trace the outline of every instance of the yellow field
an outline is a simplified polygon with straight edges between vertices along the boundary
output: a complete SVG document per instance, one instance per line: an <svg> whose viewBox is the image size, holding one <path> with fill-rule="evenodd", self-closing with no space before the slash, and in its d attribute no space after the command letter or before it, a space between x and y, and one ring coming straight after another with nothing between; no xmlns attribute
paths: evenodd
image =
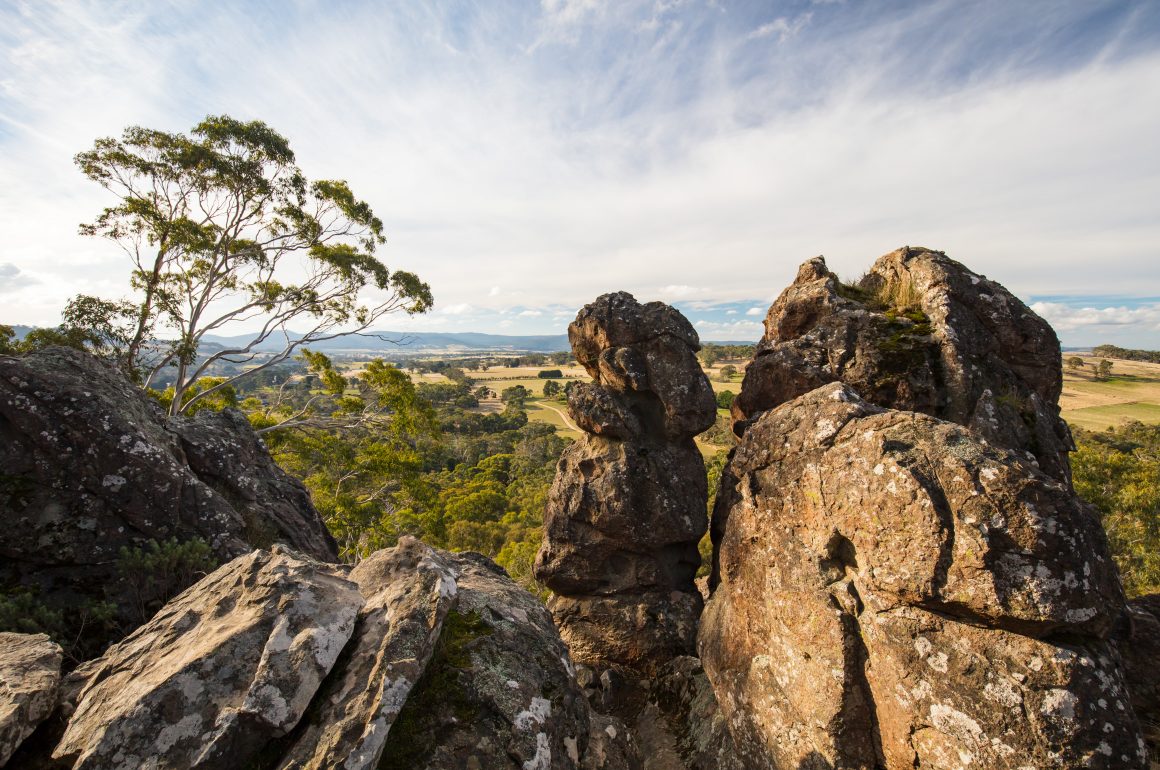
<svg viewBox="0 0 1160 770"><path fill-rule="evenodd" d="M1062 415L1067 422L1073 426L1091 430L1101 430L1132 420L1160 424L1160 364L1114 360L1110 379L1102 382L1094 378L1095 367L1100 359L1080 354L1085 363L1084 369L1072 370L1065 363L1073 354L1065 354L1063 391L1060 400Z"/></svg>

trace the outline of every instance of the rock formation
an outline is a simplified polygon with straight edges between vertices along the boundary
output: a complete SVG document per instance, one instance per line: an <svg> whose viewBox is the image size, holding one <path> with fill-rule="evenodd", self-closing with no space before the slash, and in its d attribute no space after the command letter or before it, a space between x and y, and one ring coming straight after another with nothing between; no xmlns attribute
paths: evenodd
<svg viewBox="0 0 1160 770"><path fill-rule="evenodd" d="M536 577L556 593L549 605L575 660L600 668L611 664L648 671L677 655L692 653L702 600L692 581L700 563L697 544L706 527L707 475L692 436L710 427L716 414L713 392L695 356L699 343L695 330L678 311L662 303L641 304L624 292L604 295L582 309L568 330L575 355L595 381L570 387L569 407L574 419L587 434L563 452L546 509L544 542L535 565Z"/></svg>
<svg viewBox="0 0 1160 770"><path fill-rule="evenodd" d="M637 767L631 741L615 720L591 714L577 683L572 663L545 607L479 554L449 554L404 537L395 548L377 552L352 570L320 563L282 547L237 557L175 598L145 626L72 674L56 716L63 729L19 755L21 768L250 768L254 770L406 768L416 770L453 767L524 770L629 770ZM56 705L55 680L39 689L52 694L37 714ZM41 717L22 714L26 726Z"/></svg>
<svg viewBox="0 0 1160 770"><path fill-rule="evenodd" d="M62 650L46 636L11 633L0 633L0 767L4 767L16 749L52 711L56 705L61 673Z"/></svg>
<svg viewBox="0 0 1160 770"><path fill-rule="evenodd" d="M749 425L730 462L717 498L718 584L702 620L699 651L736 741L748 751L763 750L774 765L797 768L860 767L1008 768L1017 760L1033 767L1142 767L1143 750L1116 655L1103 638L1124 605L1115 568L1096 515L1066 485L1045 475L1021 454L989 445L968 429L923 414L875 408L842 383L830 383L763 414Z"/></svg>
<svg viewBox="0 0 1160 770"><path fill-rule="evenodd" d="M835 380L847 383L864 399L880 406L921 412L970 427L976 434L997 445L1030 453L1047 474L1069 483L1068 453L1073 449L1070 432L1059 415L1058 400L1063 382L1059 342L1051 327L999 284L975 273L938 251L906 247L881 257L855 286L842 284L819 256L802 264L795 280L771 306L754 360L747 367L741 394L733 401L734 431L740 435L758 414Z"/></svg>
<svg viewBox="0 0 1160 770"><path fill-rule="evenodd" d="M1160 768L1160 671L1156 668L1160 657L1160 593L1131 599L1113 634L1113 640L1123 660L1125 677L1131 697L1132 706L1140 722L1151 755L1153 770Z"/></svg>
<svg viewBox="0 0 1160 770"><path fill-rule="evenodd" d="M79 770L115 767L232 768L247 766L272 738L283 736L298 724L323 678L328 674L351 635L363 598L354 584L336 575L330 568L276 547L273 552L255 551L218 569L165 606L156 616L84 670L85 682L64 734L52 755Z"/></svg>
<svg viewBox="0 0 1160 770"><path fill-rule="evenodd" d="M0 357L0 586L7 592L19 591L67 617L83 617L91 608L111 601L115 610L106 642L119 637L148 618L165 597L151 604L123 580L118 568L123 549L146 548L169 542L205 541L217 563L281 540L318 559L336 560L336 546L303 486L277 467L241 413L204 411L191 418L165 419L157 405L113 368L79 351L52 348L20 358ZM93 655L103 649L96 620L85 627ZM170 586L174 593L198 577L191 573L184 584Z"/></svg>

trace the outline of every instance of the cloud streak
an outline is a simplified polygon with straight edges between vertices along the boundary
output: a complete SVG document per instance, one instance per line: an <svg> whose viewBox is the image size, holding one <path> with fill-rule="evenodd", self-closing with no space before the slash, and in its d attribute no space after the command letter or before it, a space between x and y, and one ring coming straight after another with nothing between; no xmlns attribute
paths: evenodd
<svg viewBox="0 0 1160 770"><path fill-rule="evenodd" d="M469 329L516 303L574 308L609 290L626 289L641 298L743 303L734 310L758 317L806 258L822 252L839 274L857 276L880 254L907 243L939 248L1023 294L1160 292L1154 201L1160 199L1160 103L1140 96L1160 92L1159 13L1153 3L1036 4L939 2L920 4L786 4L777 11L695 3L546 1L537 15L503 4L403 4L245 3L196 8L185 3L13 3L0 10L0 172L1 260L43 280L8 296L1 321L51 323L67 296L80 292L117 296L127 283L127 267L114 246L77 237L75 228L111 202L71 167L72 154L132 123L185 131L208 112L263 119L288 136L307 175L346 178L385 221L390 241L382 256L392 268L414 270L433 285L439 312L410 323ZM511 318L515 331L559 331L555 314Z"/></svg>

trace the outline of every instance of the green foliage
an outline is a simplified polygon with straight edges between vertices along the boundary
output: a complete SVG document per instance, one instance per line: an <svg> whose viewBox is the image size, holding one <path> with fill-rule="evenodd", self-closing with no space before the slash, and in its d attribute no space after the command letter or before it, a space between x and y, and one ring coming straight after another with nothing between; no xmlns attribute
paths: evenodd
<svg viewBox="0 0 1160 770"><path fill-rule="evenodd" d="M707 504L707 516L711 519L716 500L716 494L720 483L720 479L729 458L730 450L720 450L711 457L705 459L709 493ZM709 574L712 566L712 545L709 531L699 541L698 547L702 561L697 573L698 578Z"/></svg>
<svg viewBox="0 0 1160 770"><path fill-rule="evenodd" d="M1108 358L1156 363L1160 363L1160 351L1156 351L1133 349L1127 349L1108 344L1104 344L1092 348L1092 355Z"/></svg>
<svg viewBox="0 0 1160 770"><path fill-rule="evenodd" d="M203 377L194 382L183 392L183 396L187 401L192 398L208 391L208 396L197 400L184 414L191 415L203 410L219 412L227 408L237 408L239 404L237 391L221 377ZM175 395L174 387L169 387L162 391L151 390L147 392L169 412Z"/></svg>
<svg viewBox="0 0 1160 770"><path fill-rule="evenodd" d="M736 366L728 364L721 367L719 371L719 380L722 382L730 382L737 373L738 371Z"/></svg>
<svg viewBox="0 0 1160 770"><path fill-rule="evenodd" d="M1111 548L1129 596L1160 592L1160 425L1131 424L1099 433L1076 431L1077 450L1072 456L1073 481L1077 493L1097 508L1108 535Z"/></svg>
<svg viewBox="0 0 1160 770"><path fill-rule="evenodd" d="M1067 364L1070 369L1076 370L1080 370L1085 367L1085 363L1082 358L1076 356L1072 356L1067 359Z"/></svg>
<svg viewBox="0 0 1160 770"><path fill-rule="evenodd" d="M716 393L715 396L716 404L719 409L724 409L729 410L736 396L732 391L727 390L723 390Z"/></svg>
<svg viewBox="0 0 1160 770"><path fill-rule="evenodd" d="M532 395L531 391L522 385L517 384L504 389L500 393L501 400L506 404L522 407L528 398Z"/></svg>
<svg viewBox="0 0 1160 770"><path fill-rule="evenodd" d="M174 396L170 400L171 415L185 412L215 391L212 387L189 396L186 391L206 376L215 363L241 364L259 361L253 369L228 376L220 387L251 372L283 362L302 346L369 328L382 315L396 311L423 313L433 304L429 287L410 272L391 272L374 254L385 241L382 224L366 202L357 199L345 181L335 180L308 181L297 166L287 140L261 121L244 122L225 116L209 116L184 135L131 126L118 138L101 138L74 159L82 173L114 194L118 201L80 229L81 234L113 240L132 258L131 300L113 302L83 295L74 299L64 314L68 328L79 328L115 357L148 388L163 369L173 369ZM227 334L260 318L260 329L246 342L211 351L202 343L206 333ZM273 355L255 350L259 343L282 339L285 347ZM374 305L359 304L364 288L380 290ZM291 337L289 324L305 326L305 335Z"/></svg>
<svg viewBox="0 0 1160 770"><path fill-rule="evenodd" d="M564 375L560 369L554 369L550 370L542 370L538 372L537 377L541 379L562 379Z"/></svg>
<svg viewBox="0 0 1160 770"><path fill-rule="evenodd" d="M550 398L563 392L563 386L558 382L554 380L545 381L543 388L543 395Z"/></svg>
<svg viewBox="0 0 1160 770"><path fill-rule="evenodd" d="M51 604L30 588L20 587L0 591L0 631L30 634L44 633L61 645L67 658L74 663L91 658L103 652L106 637L116 628L116 605L109 601L85 600L74 602L70 605Z"/></svg>
<svg viewBox="0 0 1160 770"><path fill-rule="evenodd" d="M1105 380L1110 378L1112 367L1113 366L1112 362L1106 359L1104 359L1099 361L1096 367L1096 379Z"/></svg>
<svg viewBox="0 0 1160 770"><path fill-rule="evenodd" d="M131 598L137 614L136 622L143 623L171 598L218 566L218 562L207 542L199 537L183 541L172 538L161 542L151 539L138 548L121 547L116 566L122 584Z"/></svg>

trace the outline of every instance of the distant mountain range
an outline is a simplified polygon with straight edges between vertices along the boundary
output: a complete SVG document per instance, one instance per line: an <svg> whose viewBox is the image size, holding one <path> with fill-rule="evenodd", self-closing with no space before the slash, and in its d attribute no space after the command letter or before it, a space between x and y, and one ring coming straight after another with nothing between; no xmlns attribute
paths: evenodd
<svg viewBox="0 0 1160 770"><path fill-rule="evenodd" d="M436 352L512 352L545 353L570 351L567 334L545 335L506 335L466 332L450 333L424 332L377 331L367 334L346 336L309 345L310 349L330 353L355 353L398 354ZM230 346L249 343L253 335L220 336L207 334L203 340L207 347ZM272 337L255 349L264 352L273 352L283 349L282 337ZM23 338L33 327L16 324L14 330L18 339ZM721 344L753 344L749 341L712 341Z"/></svg>
<svg viewBox="0 0 1160 770"><path fill-rule="evenodd" d="M571 350L566 334L521 336L474 333L456 333L378 331L360 335L349 335L322 342L310 343L309 349L327 353L353 352L395 353L447 351L514 352L552 353ZM203 341L226 346L245 344L252 339L252 335L224 336L206 335ZM284 347L284 337L271 338L255 348L260 351L278 351Z"/></svg>

